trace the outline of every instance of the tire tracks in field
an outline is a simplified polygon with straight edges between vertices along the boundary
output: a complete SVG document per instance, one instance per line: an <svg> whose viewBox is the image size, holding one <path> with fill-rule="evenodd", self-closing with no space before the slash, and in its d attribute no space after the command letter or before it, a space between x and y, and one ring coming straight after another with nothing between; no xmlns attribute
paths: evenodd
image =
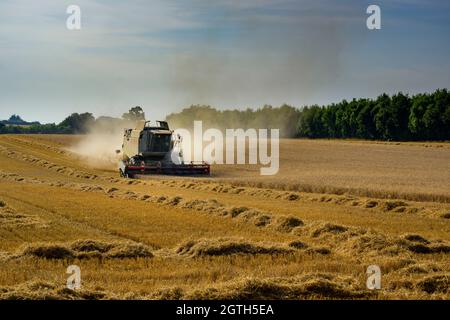
<svg viewBox="0 0 450 320"><path fill-rule="evenodd" d="M68 152L58 147L44 143L36 139L33 141L31 141L25 138L19 137L13 137L9 136L8 135L7 140L16 142L20 144L23 144L34 149L46 149L60 155L64 155L68 153Z"/></svg>
<svg viewBox="0 0 450 320"><path fill-rule="evenodd" d="M39 157L17 150L16 145L6 142L4 140L0 142L0 153L11 159L17 160L30 163L48 170L60 175L64 175L69 177L73 177L86 180L97 180L104 181L110 183L117 183L128 184L125 180L120 180L119 178L115 178L109 175L100 175L87 171L82 170L78 168L72 167L67 165L59 164L41 157ZM43 154L40 152L36 151L37 154ZM47 158L49 156L44 154Z"/></svg>
<svg viewBox="0 0 450 320"><path fill-rule="evenodd" d="M271 199L285 201L289 203L295 203L301 200L306 201L311 203L318 202L325 204L337 205L356 208L375 210L385 213L388 212L408 214L420 214L425 217L434 218L444 216L446 212L450 212L450 206L446 209L431 206L425 207L425 206L401 200L393 199L377 199L348 195L316 194L277 190L264 188L244 187L202 180L194 181L196 182L181 180L154 180L152 181L141 181L145 185L150 185L154 187L161 186L177 189L193 190L207 192L212 192L220 194L240 195L266 199Z"/></svg>
<svg viewBox="0 0 450 320"><path fill-rule="evenodd" d="M163 180L156 179L151 181L139 180L130 180L115 178L109 175L98 175L80 170L72 167L60 165L22 152L13 150L0 144L0 153L4 154L9 157L34 164L55 172L59 174L91 181L102 181L124 185L132 185L137 184L155 186L161 185L176 189L187 189L217 193L243 195L267 199L282 200L289 202L295 202L299 199L310 202L320 202L325 204L340 205L351 207L356 207L384 212L389 212L409 214L420 214L427 217L433 217L444 216L450 208L443 209L430 206L414 205L406 201L391 199L377 199L353 196L351 195L313 194L261 188L236 186L232 184L219 183L202 180L189 181L169 179ZM21 140L15 138L7 137L11 140ZM6 142L10 147L12 146Z"/></svg>
<svg viewBox="0 0 450 320"><path fill-rule="evenodd" d="M76 169L75 168L57 164L53 162L31 155L23 153L19 151L11 150L13 149L3 146L5 145L0 145L0 153L12 159L27 162L44 168L63 175L70 176L91 180L96 180L100 176L93 174Z"/></svg>
<svg viewBox="0 0 450 320"><path fill-rule="evenodd" d="M190 200L186 200L179 196L171 197L163 195L152 195L136 192L126 189L121 189L114 187L103 187L99 185L59 182L51 182L36 178L30 179L22 177L14 173L8 173L0 171L0 178L21 183L43 184L54 187L61 187L83 192L91 192L98 193L111 198L148 202L167 207L177 207L181 209L204 213L222 217L231 218L244 223L248 223L259 228L268 228L284 233L290 233L295 229L304 225L303 221L294 216L289 216L263 211L257 208L228 206L215 200L204 200L198 199Z"/></svg>
<svg viewBox="0 0 450 320"><path fill-rule="evenodd" d="M419 235L411 234L403 237L395 236L388 236L370 229L339 225L317 221L305 223L295 216L276 215L253 208L243 207L229 207L215 200L186 200L180 197L153 196L113 187L105 188L100 186L79 184L67 184L61 183L57 186L53 183L39 182L50 186L67 188L78 191L99 193L117 199L149 202L166 207L175 207L180 209L203 213L210 215L234 219L238 222L245 223L267 230L283 233L288 233L302 238L306 237L311 240L316 240L329 247L312 248L311 252L317 254L331 254L330 246L339 253L350 254L358 253L368 257L381 254L386 255L399 254L404 255L415 254L450 253L450 243L443 240L429 240ZM87 226L92 229L103 232L110 236L114 236L154 246L130 235L117 232L69 217L54 210L45 208L22 199L9 196L13 199L26 203L65 219L71 223L75 223L82 227ZM29 182L25 179L19 178L17 174L8 175L0 171L0 178L12 178L17 182Z"/></svg>
<svg viewBox="0 0 450 320"><path fill-rule="evenodd" d="M89 223L83 220L74 219L73 216L66 215L57 211L58 210L51 209L23 199L23 198L13 196L4 193L0 193L3 198L8 199L8 198L18 202L23 203L31 207L37 208L43 211L55 219L54 221L65 224L75 229L83 230L89 232L89 230L95 234L101 234L105 236L119 239L124 240L129 240L146 244L154 246L154 244L146 243L142 240L138 238L131 235L116 231L109 230L109 229L100 227L97 225Z"/></svg>

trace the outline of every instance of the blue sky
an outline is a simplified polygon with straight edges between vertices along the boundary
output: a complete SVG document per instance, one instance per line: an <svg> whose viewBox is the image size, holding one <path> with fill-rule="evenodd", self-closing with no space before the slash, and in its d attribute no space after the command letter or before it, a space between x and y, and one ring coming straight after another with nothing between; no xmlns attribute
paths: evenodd
<svg viewBox="0 0 450 320"><path fill-rule="evenodd" d="M450 2L433 0L427 1L410 0L370 1L343 0L339 1L265 0L131 0L127 1L109 0L0 0L0 119L8 118L12 113L19 113L24 119L45 122L59 122L72 112L92 112L96 115L119 116L132 106L142 105L149 119L160 119L191 104L208 104L221 108L235 108L258 107L268 103L277 106L286 103L296 106L328 103L356 97L374 97L383 92L393 93L399 91L411 94L450 87ZM82 12L82 29L77 31L66 30L66 7L71 4L79 5ZM381 6L382 30L371 31L366 28L366 9L370 3Z"/></svg>

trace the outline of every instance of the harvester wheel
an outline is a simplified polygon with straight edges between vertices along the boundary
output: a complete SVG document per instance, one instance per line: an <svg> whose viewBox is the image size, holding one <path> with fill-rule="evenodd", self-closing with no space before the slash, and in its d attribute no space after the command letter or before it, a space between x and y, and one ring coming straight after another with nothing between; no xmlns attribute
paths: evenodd
<svg viewBox="0 0 450 320"><path fill-rule="evenodd" d="M130 179L134 179L134 175L129 173L126 170L125 172L121 169L119 169L119 173L121 177Z"/></svg>

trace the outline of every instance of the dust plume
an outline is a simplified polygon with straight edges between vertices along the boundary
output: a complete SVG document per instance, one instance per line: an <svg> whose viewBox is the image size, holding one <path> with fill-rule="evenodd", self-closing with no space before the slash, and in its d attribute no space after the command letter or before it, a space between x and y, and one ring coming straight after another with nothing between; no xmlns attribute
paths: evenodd
<svg viewBox="0 0 450 320"><path fill-rule="evenodd" d="M289 8L303 19L283 17L274 13L257 13L263 6L256 4L248 4L253 10L242 11L242 3L227 5L215 14L215 26L199 36L199 42L194 46L189 43L181 43L177 52L170 56L168 79L168 87L178 94L178 100L180 105L200 104L214 106L222 110L236 108L256 108L267 104L275 106L285 104L301 106L316 103L324 103L331 90L335 90L343 71L341 53L351 47L348 35L354 32L355 17L360 17L358 6L343 6L338 13L319 4L310 4L308 8L297 4ZM232 25L234 38L230 39L224 36Z"/></svg>
<svg viewBox="0 0 450 320"><path fill-rule="evenodd" d="M116 154L116 150L121 150L122 146L123 132L125 128L131 128L135 125L125 120L104 117L106 118L98 118L93 125L89 129L87 134L81 136L78 142L67 149L69 151L75 154L89 166L98 169L111 170L115 171L118 167L118 163L120 159L120 154Z"/></svg>

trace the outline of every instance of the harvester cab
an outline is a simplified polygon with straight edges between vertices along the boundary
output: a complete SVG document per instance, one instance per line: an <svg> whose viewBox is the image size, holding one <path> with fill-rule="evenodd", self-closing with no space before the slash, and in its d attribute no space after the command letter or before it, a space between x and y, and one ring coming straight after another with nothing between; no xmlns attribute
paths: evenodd
<svg viewBox="0 0 450 320"><path fill-rule="evenodd" d="M170 129L168 123L164 121L157 121L155 125L151 125L151 121L138 121L135 129L125 129L124 132L122 150L122 158L119 164L119 172L122 177L127 177L132 178L138 175L160 174L163 175L210 175L210 165L205 162L193 163L195 162L185 163L184 161L181 146L181 136L175 136L174 132Z"/></svg>

